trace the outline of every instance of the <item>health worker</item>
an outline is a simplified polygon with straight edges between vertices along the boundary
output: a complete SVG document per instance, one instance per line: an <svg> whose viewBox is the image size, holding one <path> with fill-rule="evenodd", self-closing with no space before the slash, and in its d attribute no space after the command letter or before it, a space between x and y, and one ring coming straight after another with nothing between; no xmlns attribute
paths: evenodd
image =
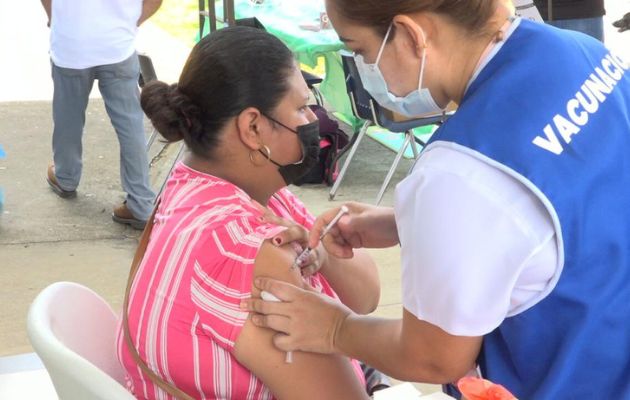
<svg viewBox="0 0 630 400"><path fill-rule="evenodd" d="M587 35L512 17L505 2L497 0L327 0L327 13L341 40L352 50L365 88L383 106L407 116L441 111L452 100L459 108L435 133L410 174L396 188L394 209L349 202L349 211L323 241L333 255L350 257L354 248L401 247L403 319L393 320L357 315L344 306L317 293L269 279L258 279L257 286L284 301L278 304L250 298L242 306L253 312L253 323L281 332L273 339L279 349L344 354L363 361L400 380L447 384L456 380L477 366L483 377L506 387L520 399L630 398L630 142L630 63ZM317 246L319 234L339 209L321 215L310 234L310 246Z"/></svg>

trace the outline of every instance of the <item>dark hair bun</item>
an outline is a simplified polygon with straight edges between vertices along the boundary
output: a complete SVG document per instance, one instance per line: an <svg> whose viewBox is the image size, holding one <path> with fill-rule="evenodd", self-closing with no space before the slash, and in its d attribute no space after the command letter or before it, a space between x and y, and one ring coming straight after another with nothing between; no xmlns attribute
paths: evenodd
<svg viewBox="0 0 630 400"><path fill-rule="evenodd" d="M184 94L179 90L177 84L169 85L160 81L153 81L146 84L142 90L141 99L141 107L157 131L169 142L176 142L183 139L187 141L192 136L197 136L201 128L200 115L199 108Z"/></svg>
<svg viewBox="0 0 630 400"><path fill-rule="evenodd" d="M220 136L229 120L236 117L244 110L250 107L256 108L263 114L270 115L290 89L289 78L297 67L292 53L282 41L263 30L242 26L232 26L224 28L205 36L194 46L184 66L177 85L168 85L162 82L154 81L146 84L141 97L142 108L158 131L169 141L185 140L188 149L199 157L211 159L218 155L213 153L220 148Z"/></svg>

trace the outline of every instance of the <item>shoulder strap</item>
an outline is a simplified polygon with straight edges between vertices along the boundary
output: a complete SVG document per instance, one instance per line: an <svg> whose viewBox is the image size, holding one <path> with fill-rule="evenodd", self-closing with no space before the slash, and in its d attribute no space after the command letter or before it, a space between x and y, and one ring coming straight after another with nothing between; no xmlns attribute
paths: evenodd
<svg viewBox="0 0 630 400"><path fill-rule="evenodd" d="M129 329L128 318L129 295L136 274L141 261L146 251L154 222L155 215L160 203L160 199L158 199L152 214L148 220L139 242L131 267L124 298L124 303L122 313L122 321L124 333L124 339L133 359L149 379L161 389L177 399L184 400L193 400L193 398L172 384L164 380L149 368L141 358L133 343Z"/></svg>

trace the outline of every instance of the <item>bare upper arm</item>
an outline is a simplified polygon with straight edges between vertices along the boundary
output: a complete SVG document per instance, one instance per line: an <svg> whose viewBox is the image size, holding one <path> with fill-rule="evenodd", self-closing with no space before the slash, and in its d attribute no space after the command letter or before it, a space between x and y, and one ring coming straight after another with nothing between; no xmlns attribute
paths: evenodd
<svg viewBox="0 0 630 400"><path fill-rule="evenodd" d="M235 355L238 361L264 382L277 399L320 399L324 398L367 399L368 397L363 386L357 377L348 358L340 355L325 355L301 352L294 352L292 363L285 363L285 354L274 347L272 340L275 332L268 329L256 327L248 319L235 343ZM285 246L279 248L265 241L256 258L254 276L266 276L285 281L301 286L303 285L299 271L290 269L296 253ZM252 296L259 297L258 289L252 288Z"/></svg>

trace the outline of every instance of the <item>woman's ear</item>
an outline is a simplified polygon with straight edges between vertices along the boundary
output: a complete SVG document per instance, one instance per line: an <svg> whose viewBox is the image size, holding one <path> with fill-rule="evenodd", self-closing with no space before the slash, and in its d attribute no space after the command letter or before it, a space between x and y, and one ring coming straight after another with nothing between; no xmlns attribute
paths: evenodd
<svg viewBox="0 0 630 400"><path fill-rule="evenodd" d="M252 150L259 150L264 142L260 134L259 127L265 122L259 110L253 107L249 107L244 110L237 116L236 121L238 133L239 137L245 146Z"/></svg>
<svg viewBox="0 0 630 400"><path fill-rule="evenodd" d="M396 35L400 35L406 38L404 46L408 46L411 51L420 59L427 46L427 42L429 39L429 34L432 30L431 28L432 24L428 16L421 15L417 15L412 18L407 15L397 15L393 20L394 26L396 30Z"/></svg>

